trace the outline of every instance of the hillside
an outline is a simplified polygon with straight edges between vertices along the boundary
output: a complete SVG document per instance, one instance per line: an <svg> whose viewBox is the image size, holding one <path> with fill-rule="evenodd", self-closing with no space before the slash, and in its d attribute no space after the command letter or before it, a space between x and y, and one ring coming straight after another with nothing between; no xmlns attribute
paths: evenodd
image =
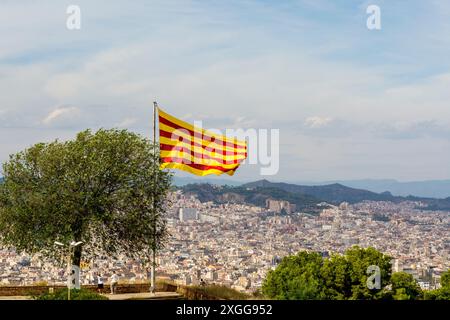
<svg viewBox="0 0 450 320"><path fill-rule="evenodd" d="M320 185L338 183L353 188L368 190L377 193L388 191L396 196L412 196L432 198L446 198L450 196L450 180L439 180L417 181L401 182L391 179L362 179L360 180L353 180L333 181L311 184L314 185ZM312 185L308 183L297 183L301 184Z"/></svg>
<svg viewBox="0 0 450 320"><path fill-rule="evenodd" d="M325 202L332 204L338 204L342 202L357 203L365 200L374 201L389 201L393 202L412 201L420 201L428 205L427 210L450 210L450 198L440 199L426 198L409 196L407 197L393 196L390 192L377 193L361 189L349 188L338 183L320 186L308 186L284 183L274 183L267 180L260 180L239 186L220 186L208 184L191 184L181 187L184 193L194 195L202 202L211 201L218 203L234 202L235 203L248 203L260 206L265 206L266 199L286 200L296 205L299 210L315 210L318 203Z"/></svg>
<svg viewBox="0 0 450 320"><path fill-rule="evenodd" d="M400 182L393 179L361 179L357 180L346 180L314 181L293 181L288 183L299 185L308 186L321 186L334 184L338 184L352 188L370 191L374 193L382 193L387 191L396 196L404 196L402 197L412 196L428 198L438 198L442 199L450 196L450 180L435 180L413 181ZM208 183L218 185L223 185L240 186L250 181L240 181L236 180L232 177L228 178L214 177L204 177L200 178L190 177L182 177L174 176L173 183L177 186L183 186L188 184L203 183Z"/></svg>
<svg viewBox="0 0 450 320"><path fill-rule="evenodd" d="M327 202L338 203L345 201L351 203L356 203L364 200L383 201L395 201L402 200L397 197L392 196L389 192L382 193L380 194L365 190L347 187L337 183L328 185L316 186L308 186L284 183L274 183L267 180L260 180L250 183L245 184L241 187L250 188L273 188L286 191L291 193L308 195Z"/></svg>
<svg viewBox="0 0 450 320"><path fill-rule="evenodd" d="M315 205L323 201L312 196L303 194L298 194L271 187L259 187L251 189L245 187L219 186L208 184L191 184L181 187L181 189L186 195L195 195L202 202L206 202L211 201L217 203L225 203L229 202L238 203L247 203L259 206L265 206L267 199L286 200L295 205L301 210L306 210L315 209Z"/></svg>

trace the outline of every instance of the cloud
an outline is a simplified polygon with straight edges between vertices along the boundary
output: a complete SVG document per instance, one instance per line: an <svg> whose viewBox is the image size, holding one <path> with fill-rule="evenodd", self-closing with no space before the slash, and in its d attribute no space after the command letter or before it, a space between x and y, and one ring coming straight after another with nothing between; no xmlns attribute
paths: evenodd
<svg viewBox="0 0 450 320"><path fill-rule="evenodd" d="M368 141L377 139L384 140L386 144L390 144L392 140L419 140L429 138L439 140L450 141L450 127L443 121L434 120L402 121L395 120L384 122L376 122L368 120L357 122L352 120L338 119L332 119L328 123L321 118L312 120L310 116L308 123L301 127L295 126L295 122L287 122L282 127L295 129L296 133L314 138L329 139L343 138L350 139L355 139L355 137L363 138ZM322 125L324 121L327 125Z"/></svg>
<svg viewBox="0 0 450 320"><path fill-rule="evenodd" d="M55 124L55 122L61 122L69 120L74 120L74 118L76 118L80 115L80 111L78 108L74 107L59 107L49 113L42 121L42 123L46 125Z"/></svg>
<svg viewBox="0 0 450 320"><path fill-rule="evenodd" d="M376 136L388 139L413 139L432 138L437 139L450 140L450 129L447 125L435 120L424 120L420 121L401 121L385 124L374 124L367 126Z"/></svg>
<svg viewBox="0 0 450 320"><path fill-rule="evenodd" d="M304 121L304 125L310 128L321 128L327 126L332 120L333 119L329 117L325 117L313 116L314 117L309 117Z"/></svg>

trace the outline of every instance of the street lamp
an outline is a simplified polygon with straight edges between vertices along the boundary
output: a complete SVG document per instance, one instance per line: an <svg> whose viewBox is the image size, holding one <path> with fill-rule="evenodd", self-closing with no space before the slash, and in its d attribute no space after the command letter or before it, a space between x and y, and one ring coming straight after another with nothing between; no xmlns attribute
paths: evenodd
<svg viewBox="0 0 450 320"><path fill-rule="evenodd" d="M68 246L67 266L68 278L67 285L68 283L68 300L70 300L71 287L69 283L71 272L71 263L72 249L82 244L84 242L80 241L76 242L75 241L71 241ZM65 246L63 243L56 241L53 243L58 246L64 247Z"/></svg>

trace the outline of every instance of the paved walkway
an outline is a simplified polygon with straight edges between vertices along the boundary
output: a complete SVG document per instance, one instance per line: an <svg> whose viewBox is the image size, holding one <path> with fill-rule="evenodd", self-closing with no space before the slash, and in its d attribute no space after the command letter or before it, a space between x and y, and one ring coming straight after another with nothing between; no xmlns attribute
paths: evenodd
<svg viewBox="0 0 450 320"><path fill-rule="evenodd" d="M109 298L111 300L163 300L182 299L182 295L178 293L174 292L156 292L155 294L148 292L143 292L141 293L137 293L115 294L113 295L109 294L105 294L105 296Z"/></svg>
<svg viewBox="0 0 450 320"><path fill-rule="evenodd" d="M141 293L137 293L117 294L112 295L110 294L103 294L111 300L165 300L182 299L183 297L179 293L173 292L158 292L155 294L148 292ZM0 300L32 300L32 297L28 296L0 296Z"/></svg>

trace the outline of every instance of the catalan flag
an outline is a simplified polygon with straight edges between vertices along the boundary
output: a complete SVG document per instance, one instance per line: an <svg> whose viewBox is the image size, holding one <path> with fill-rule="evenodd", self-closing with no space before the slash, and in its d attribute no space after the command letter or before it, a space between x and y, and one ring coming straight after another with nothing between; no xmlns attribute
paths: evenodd
<svg viewBox="0 0 450 320"><path fill-rule="evenodd" d="M176 118L170 115L158 108L160 153L160 169L168 168L186 171L196 175L203 176L211 174L221 175L225 173L231 176L236 170L247 155L247 147L246 142L214 133L192 125Z"/></svg>

